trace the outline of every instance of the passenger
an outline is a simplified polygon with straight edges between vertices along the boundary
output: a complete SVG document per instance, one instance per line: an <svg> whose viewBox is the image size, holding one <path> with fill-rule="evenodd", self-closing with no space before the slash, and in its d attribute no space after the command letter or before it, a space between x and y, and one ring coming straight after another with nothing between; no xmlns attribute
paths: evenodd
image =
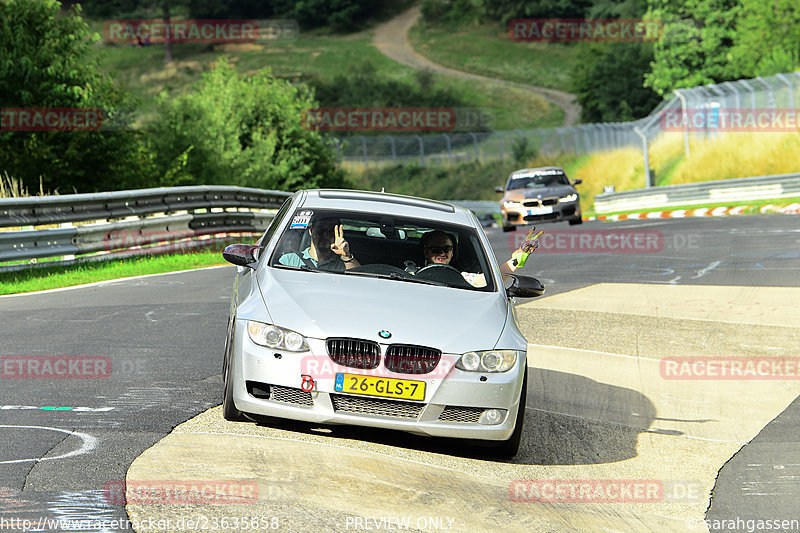
<svg viewBox="0 0 800 533"><path fill-rule="evenodd" d="M439 230L436 230L425 233L420 240L423 250L423 255L425 259L425 266L433 264L444 264L449 265L453 258L454 245L451 236L446 232ZM500 270L503 275L513 273L524 265L527 259L530 254L525 252L520 248L512 252L512 257L506 262L500 265ZM486 286L485 274L481 273L460 272L467 282L478 288Z"/></svg>
<svg viewBox="0 0 800 533"><path fill-rule="evenodd" d="M307 231L311 237L311 245L301 252L290 252L283 255L277 260L280 264L298 267L304 265L322 270L341 272L361 265L350 252L349 244L343 237L343 227L338 219L329 217L325 218L312 218Z"/></svg>

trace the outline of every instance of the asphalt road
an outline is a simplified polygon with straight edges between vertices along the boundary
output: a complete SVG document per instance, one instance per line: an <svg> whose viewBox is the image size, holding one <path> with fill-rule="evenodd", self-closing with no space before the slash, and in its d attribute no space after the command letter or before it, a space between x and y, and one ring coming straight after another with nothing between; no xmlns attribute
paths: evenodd
<svg viewBox="0 0 800 533"><path fill-rule="evenodd" d="M85 288L0 298L0 356L88 356L111 363L110 376L96 379L9 379L5 372L0 387L0 530L16 528L1 520L53 518L126 519L125 507L106 501L103 491L107 484L124 479L131 463L179 424L221 402L221 360L233 267L221 268L105 283ZM523 272L541 278L551 296L602 283L739 286L758 292L759 287L800 287L800 231L795 216L768 216L590 223L575 228L562 224L541 225L548 233L565 237L546 240ZM729 516L738 511L754 516L800 519L797 444L798 401L794 403L721 469L708 517ZM505 261L518 232L504 234L494 227L487 231L498 258ZM635 441L625 437L629 450L614 449L619 440L601 439L608 463L635 454ZM611 394L607 387L595 387L597 395L609 393L607 413L631 401L631 396ZM628 232L627 241L619 236L597 240L597 232ZM590 234L592 241L570 241L568 231ZM570 402L567 391L553 401ZM405 438L384 440L404 446ZM558 458L557 450L537 450ZM52 531L45 525L28 531ZM755 485L769 490L744 490ZM555 428L559 419L547 420Z"/></svg>

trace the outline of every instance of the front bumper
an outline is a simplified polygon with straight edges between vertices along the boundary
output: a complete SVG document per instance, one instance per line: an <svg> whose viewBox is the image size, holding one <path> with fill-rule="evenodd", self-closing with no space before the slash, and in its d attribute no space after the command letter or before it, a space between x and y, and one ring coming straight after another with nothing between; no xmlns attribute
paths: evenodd
<svg viewBox="0 0 800 533"><path fill-rule="evenodd" d="M301 354L273 350L254 344L248 337L243 324L237 323L232 361L233 397L237 409L246 413L315 423L356 425L400 430L422 435L495 441L509 439L514 429L523 377L527 367L526 357L519 357L513 368L505 373L481 373L462 371L453 366L459 355L443 354L438 366L432 373L421 375L396 374L381 367L375 370L361 370L338 365L326 355L310 355L326 353L323 340L308 339L311 351ZM417 402L335 392L335 373L344 373L420 381L426 384L424 401ZM479 414L487 409L500 409L505 415L498 425L486 425L478 423ZM303 391L303 376L310 376L315 383L312 391Z"/></svg>
<svg viewBox="0 0 800 533"><path fill-rule="evenodd" d="M538 206L526 207L522 205L518 206L511 206L507 207L501 203L501 211L504 225L508 226L513 225L524 225L544 221L560 221L581 218L581 212L579 199L571 202L561 202L554 205L546 206Z"/></svg>

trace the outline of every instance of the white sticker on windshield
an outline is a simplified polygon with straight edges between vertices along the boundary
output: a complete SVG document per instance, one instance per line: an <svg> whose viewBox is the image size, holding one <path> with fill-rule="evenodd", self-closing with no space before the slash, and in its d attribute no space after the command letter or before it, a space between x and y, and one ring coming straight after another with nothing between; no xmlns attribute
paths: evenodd
<svg viewBox="0 0 800 533"><path fill-rule="evenodd" d="M308 227L313 211L308 210L304 210L297 213L293 218L289 229L305 229Z"/></svg>

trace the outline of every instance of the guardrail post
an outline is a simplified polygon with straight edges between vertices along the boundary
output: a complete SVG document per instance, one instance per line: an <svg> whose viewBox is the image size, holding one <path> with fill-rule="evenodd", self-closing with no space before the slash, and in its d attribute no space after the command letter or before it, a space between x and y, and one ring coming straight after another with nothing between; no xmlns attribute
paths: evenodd
<svg viewBox="0 0 800 533"><path fill-rule="evenodd" d="M754 112L756 109L755 89L745 80L739 80L739 84L740 83L746 87L751 93L752 108Z"/></svg>
<svg viewBox="0 0 800 533"><path fill-rule="evenodd" d="M561 149L562 153L566 153L565 140L563 128L556 128L556 130L559 134L560 138Z"/></svg>
<svg viewBox="0 0 800 533"><path fill-rule="evenodd" d="M365 167L368 166L368 158L366 141L364 137L359 135L359 139L361 139L363 151L363 160Z"/></svg>
<svg viewBox="0 0 800 533"><path fill-rule="evenodd" d="M734 84L730 82L724 82L719 85L722 86L729 86L735 95L736 105L737 110L739 110L741 106L740 99L740 94L738 90Z"/></svg>
<svg viewBox="0 0 800 533"><path fill-rule="evenodd" d="M342 160L341 147L341 139L337 137L333 138L336 151L336 155L337 161L341 161Z"/></svg>
<svg viewBox="0 0 800 533"><path fill-rule="evenodd" d="M769 97L769 106L774 109L775 109L776 105L774 95L771 87L761 76L757 76L756 80L760 81L767 89Z"/></svg>
<svg viewBox="0 0 800 533"><path fill-rule="evenodd" d="M643 149L645 172L645 188L651 187L651 178L649 164L648 144L646 136L641 131L637 126L634 130L641 138L643 142Z"/></svg>
<svg viewBox="0 0 800 533"><path fill-rule="evenodd" d="M392 154L393 163L396 167L397 161L396 144L394 139L392 135L388 135L389 140Z"/></svg>
<svg viewBox="0 0 800 533"><path fill-rule="evenodd" d="M687 158L690 157L689 130L689 126L688 111L687 102L682 90L676 89L673 92L677 95L681 102L682 115L682 119L684 126L684 134L685 154ZM634 130L637 134L641 134L640 133L637 128L634 128Z"/></svg>
<svg viewBox="0 0 800 533"><path fill-rule="evenodd" d="M469 135L472 137L475 150L475 153L476 161L480 162L480 156L477 137L474 132L469 132Z"/></svg>
<svg viewBox="0 0 800 533"><path fill-rule="evenodd" d="M443 133L444 138L445 137L448 154L448 158L450 159L451 163L453 162L453 158L451 140L448 134L447 133Z"/></svg>
<svg viewBox="0 0 800 533"><path fill-rule="evenodd" d="M793 85L785 75L781 73L776 75L778 78L786 84L788 88L789 98L789 107L792 111L794 110L793 91Z"/></svg>
<svg viewBox="0 0 800 533"><path fill-rule="evenodd" d="M417 138L419 144L420 152L420 163L423 168L425 168L425 161L424 146L422 137L419 135L414 135L415 138Z"/></svg>

